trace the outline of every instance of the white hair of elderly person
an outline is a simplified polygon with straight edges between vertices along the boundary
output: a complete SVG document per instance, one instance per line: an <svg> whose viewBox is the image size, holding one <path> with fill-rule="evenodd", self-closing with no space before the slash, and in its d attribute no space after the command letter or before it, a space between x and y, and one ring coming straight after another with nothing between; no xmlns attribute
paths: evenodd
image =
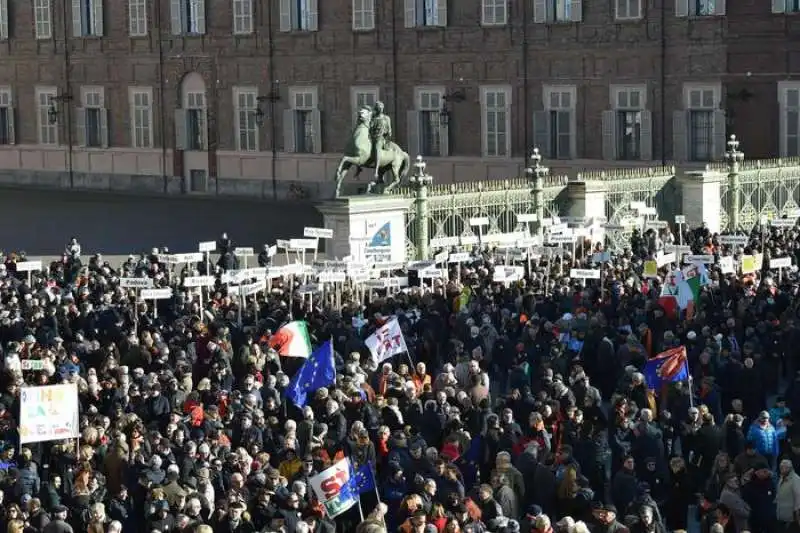
<svg viewBox="0 0 800 533"><path fill-rule="evenodd" d="M107 529L107 533L122 533L122 524L118 521L115 520L110 522Z"/></svg>

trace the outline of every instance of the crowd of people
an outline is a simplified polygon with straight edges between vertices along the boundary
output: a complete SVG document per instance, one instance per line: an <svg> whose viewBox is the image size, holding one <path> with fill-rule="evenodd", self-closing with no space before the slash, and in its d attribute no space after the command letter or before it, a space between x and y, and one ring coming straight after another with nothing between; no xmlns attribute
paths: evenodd
<svg viewBox="0 0 800 533"><path fill-rule="evenodd" d="M159 249L112 266L100 256L85 257L76 238L68 244L62 259L31 275L15 270L25 253L9 253L0 267L0 352L4 366L0 386L0 533L212 533L328 533L355 529L360 533L430 533L671 532L698 529L704 533L800 531L800 436L792 419L800 410L800 374L793 349L800 345L797 268L769 271L769 258L789 256L798 265L800 229L757 228L746 247L728 247L703 227L685 231L681 240L696 253L719 256L763 252L762 271L749 275L725 274L713 263L691 314L662 304L661 288L668 266L656 278L643 276L644 263L678 238L669 230L634 232L628 247L595 267L605 271L600 281L569 279L570 267L589 267L601 245L586 243L585 256L558 261L533 257L521 282L494 284L492 273L505 255L477 248L469 262L450 265L449 277L395 291L345 291L340 308L321 298L312 304L289 286L295 278L273 280L269 289L243 299L229 294L221 279L201 299L197 288L183 289L180 280L187 275L216 274L238 267L230 238L218 241L219 259L208 273L204 262L171 272ZM80 405L80 439L19 444L20 389L56 383L77 383ZM279 356L275 333L290 320L304 320L314 341L334 340L336 384L313 391L306 406L295 406L283 393L304 359ZM368 464L375 475L375 490L362 494L358 505L332 520L317 500L309 479L345 456L356 467ZM677 345L686 347L690 378L652 391L642 371L649 360ZM400 323L409 352L378 362L363 341L391 317ZM173 298L143 303L119 279L150 276L158 287L174 286Z"/></svg>

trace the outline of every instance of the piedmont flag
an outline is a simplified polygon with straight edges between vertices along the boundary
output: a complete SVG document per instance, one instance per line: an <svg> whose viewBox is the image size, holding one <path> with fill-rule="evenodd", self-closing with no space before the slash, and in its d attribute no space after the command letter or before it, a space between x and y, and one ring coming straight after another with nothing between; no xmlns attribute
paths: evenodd
<svg viewBox="0 0 800 533"><path fill-rule="evenodd" d="M377 364L394 356L408 351L398 320L396 318L392 318L379 328L371 336L366 339L365 344L370 350L372 358Z"/></svg>
<svg viewBox="0 0 800 533"><path fill-rule="evenodd" d="M269 346L277 351L280 356L308 358L312 351L312 348L306 322L302 321L293 321L280 328L269 340Z"/></svg>
<svg viewBox="0 0 800 533"><path fill-rule="evenodd" d="M302 407L306 405L308 394L337 382L333 349L331 341L326 341L305 361L303 365L291 380L285 391L286 397L296 405Z"/></svg>
<svg viewBox="0 0 800 533"><path fill-rule="evenodd" d="M680 346L663 352L648 361L645 365L643 371L648 388L655 391L659 390L666 383L688 380L689 376L688 362L686 350L684 346Z"/></svg>

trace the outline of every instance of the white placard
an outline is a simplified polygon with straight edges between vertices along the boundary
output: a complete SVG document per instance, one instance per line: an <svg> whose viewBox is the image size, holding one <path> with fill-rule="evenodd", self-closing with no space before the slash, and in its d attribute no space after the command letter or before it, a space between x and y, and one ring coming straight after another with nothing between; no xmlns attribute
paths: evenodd
<svg viewBox="0 0 800 533"><path fill-rule="evenodd" d="M78 392L76 383L44 386L30 387L23 387L20 392L20 423L19 428L20 444L77 438L80 434Z"/></svg>
<svg viewBox="0 0 800 533"><path fill-rule="evenodd" d="M692 250L690 246L686 245L665 245L663 250L673 252L677 254L690 254Z"/></svg>
<svg viewBox="0 0 800 533"><path fill-rule="evenodd" d="M382 289L388 287L388 278L381 278L377 279L372 279L364 281L364 287L372 289Z"/></svg>
<svg viewBox="0 0 800 533"><path fill-rule="evenodd" d="M183 286L187 288L202 287L209 287L214 285L217 279L213 276L190 276L183 279Z"/></svg>
<svg viewBox="0 0 800 533"><path fill-rule="evenodd" d="M657 214L657 209L654 207L645 207L641 209L639 209L639 214L645 216L656 216Z"/></svg>
<svg viewBox="0 0 800 533"><path fill-rule="evenodd" d="M277 266L271 267L267 270L267 277L271 279L280 278L286 275L286 271L285 267L281 266Z"/></svg>
<svg viewBox="0 0 800 533"><path fill-rule="evenodd" d="M780 258L771 259L769 267L772 269L790 268L792 265L792 257L784 257Z"/></svg>
<svg viewBox="0 0 800 533"><path fill-rule="evenodd" d="M497 233L485 235L483 237L483 243L513 243L523 238L527 237L527 234L523 232L512 232L510 233Z"/></svg>
<svg viewBox="0 0 800 533"><path fill-rule="evenodd" d="M683 262L687 264L689 263L712 264L716 261L713 255L692 255L686 254L683 258Z"/></svg>
<svg viewBox="0 0 800 533"><path fill-rule="evenodd" d="M725 256L720 258L719 263L721 274L735 274L734 259L732 256Z"/></svg>
<svg viewBox="0 0 800 533"><path fill-rule="evenodd" d="M570 244L575 241L575 237L572 235L552 235L548 237L548 242L552 244Z"/></svg>
<svg viewBox="0 0 800 533"><path fill-rule="evenodd" d="M460 237L441 237L437 238L430 239L430 246L433 248L448 248L460 245Z"/></svg>
<svg viewBox="0 0 800 533"><path fill-rule="evenodd" d="M444 251L434 256L434 259L435 263L440 264L447 263L449 257L449 253L446 251Z"/></svg>
<svg viewBox="0 0 800 533"><path fill-rule="evenodd" d="M42 261L38 260L34 260L32 261L28 261L20 262L16 263L16 271L19 272L42 271Z"/></svg>
<svg viewBox="0 0 800 533"><path fill-rule="evenodd" d="M153 287L153 279L145 277L143 278L119 278L119 284L121 288L126 288L147 289Z"/></svg>
<svg viewBox="0 0 800 533"><path fill-rule="evenodd" d="M172 297L172 289L168 287L167 288L147 289L141 290L139 297L143 300L155 300L168 299Z"/></svg>
<svg viewBox="0 0 800 533"><path fill-rule="evenodd" d="M611 232L620 231L625 231L627 227L619 224L602 224L601 227L606 230Z"/></svg>
<svg viewBox="0 0 800 533"><path fill-rule="evenodd" d="M304 271L304 266L300 263L292 263L294 264L285 265L283 269L284 275L289 276L295 275L294 276L302 275Z"/></svg>
<svg viewBox="0 0 800 533"><path fill-rule="evenodd" d="M474 217L469 219L469 225L472 226L485 226L490 224L489 219L488 217Z"/></svg>
<svg viewBox="0 0 800 533"><path fill-rule="evenodd" d="M509 283L521 280L524 276L524 267L518 266L499 266L495 268L493 275L493 281L499 283Z"/></svg>
<svg viewBox="0 0 800 533"><path fill-rule="evenodd" d="M656 220L652 220L654 221L649 221L646 223L646 227L656 229L663 229L667 227L668 227L668 223L666 221Z"/></svg>
<svg viewBox="0 0 800 533"><path fill-rule="evenodd" d="M192 263L198 263L204 261L205 257L202 252L195 252L191 253L173 254L168 257L168 261L173 264Z"/></svg>
<svg viewBox="0 0 800 533"><path fill-rule="evenodd" d="M267 257L271 258L277 254L278 249L277 245L272 245L267 248Z"/></svg>
<svg viewBox="0 0 800 533"><path fill-rule="evenodd" d="M686 223L686 219L685 215L675 215L675 223L678 224L684 224Z"/></svg>
<svg viewBox="0 0 800 533"><path fill-rule="evenodd" d="M267 285L265 280L260 280L249 284L239 286L239 294L244 297L250 296L259 292L266 290Z"/></svg>
<svg viewBox="0 0 800 533"><path fill-rule="evenodd" d="M277 238L276 243L277 248L286 250L290 248L290 240L282 239L278 239Z"/></svg>
<svg viewBox="0 0 800 533"><path fill-rule="evenodd" d="M629 205L630 209L636 211L640 211L645 208L647 207L646 203L641 201L631 201Z"/></svg>
<svg viewBox="0 0 800 533"><path fill-rule="evenodd" d="M202 253L208 252L212 252L216 251L217 245L217 241L205 241L199 243L198 247L198 251Z"/></svg>
<svg viewBox="0 0 800 533"><path fill-rule="evenodd" d="M418 277L424 279L438 279L443 277L442 270L438 268L434 267L430 267L425 269L418 272Z"/></svg>
<svg viewBox="0 0 800 533"><path fill-rule="evenodd" d="M333 230L328 228L306 227L304 229L304 237L320 239L333 239Z"/></svg>
<svg viewBox="0 0 800 533"><path fill-rule="evenodd" d="M570 269L570 277L577 279L600 279L601 275L601 271L598 269Z"/></svg>
<svg viewBox="0 0 800 533"><path fill-rule="evenodd" d="M295 239L289 239L289 248L294 250L316 249L318 244L317 239L297 238Z"/></svg>
<svg viewBox="0 0 800 533"><path fill-rule="evenodd" d="M673 252L670 253L657 255L656 260L658 268L659 267L672 263L676 262L676 254Z"/></svg>
<svg viewBox="0 0 800 533"><path fill-rule="evenodd" d="M435 267L435 261L424 260L422 261L414 261L407 264L407 270L412 271L418 271L426 269L426 268Z"/></svg>
<svg viewBox="0 0 800 533"><path fill-rule="evenodd" d="M463 246L472 246L477 245L480 243L480 239L478 235L474 235L470 236L462 236L460 239L462 247Z"/></svg>
<svg viewBox="0 0 800 533"><path fill-rule="evenodd" d="M344 283L347 276L345 272L322 272L318 274L318 281L321 283Z"/></svg>
<svg viewBox="0 0 800 533"><path fill-rule="evenodd" d="M409 286L409 281L408 277L401 276L399 277L395 277L387 278L387 286L394 288L404 288Z"/></svg>
<svg viewBox="0 0 800 533"><path fill-rule="evenodd" d="M238 247L234 249L234 255L238 257L246 257L254 255L254 249L251 247Z"/></svg>
<svg viewBox="0 0 800 533"><path fill-rule="evenodd" d="M533 213L527 213L523 214L517 214L517 222L522 223L528 223L535 222L539 219L538 218L537 214Z"/></svg>
<svg viewBox="0 0 800 533"><path fill-rule="evenodd" d="M737 235L720 235L719 240L720 244L724 245L735 246L744 246L748 244L749 240L749 236Z"/></svg>
<svg viewBox="0 0 800 533"><path fill-rule="evenodd" d="M793 219L773 219L770 223L773 227L780 228L788 228L796 226L796 221Z"/></svg>
<svg viewBox="0 0 800 533"><path fill-rule="evenodd" d="M471 258L471 254L468 252L460 252L454 253L449 255L448 262L451 263L455 263L468 262Z"/></svg>

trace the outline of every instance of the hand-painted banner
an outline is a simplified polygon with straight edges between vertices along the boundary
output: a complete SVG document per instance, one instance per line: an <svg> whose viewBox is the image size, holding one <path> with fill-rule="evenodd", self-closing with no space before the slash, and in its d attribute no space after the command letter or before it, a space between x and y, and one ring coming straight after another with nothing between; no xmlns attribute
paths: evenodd
<svg viewBox="0 0 800 533"><path fill-rule="evenodd" d="M20 424L19 428L21 444L54 440L78 438L79 434L79 422L78 393L76 384L57 385L36 387L25 387L21 391Z"/></svg>

